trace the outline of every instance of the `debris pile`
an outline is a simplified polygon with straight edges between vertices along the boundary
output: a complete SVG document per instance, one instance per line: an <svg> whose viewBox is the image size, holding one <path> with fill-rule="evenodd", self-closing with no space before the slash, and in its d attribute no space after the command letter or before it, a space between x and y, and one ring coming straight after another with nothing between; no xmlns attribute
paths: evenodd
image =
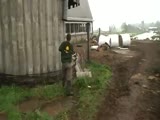
<svg viewBox="0 0 160 120"><path fill-rule="evenodd" d="M95 41L94 39L93 41L94 45L91 46L91 50L96 50L100 51L98 50L103 47L103 48L107 48L105 50L115 47L129 47L131 44L131 38L129 34L112 34L107 36L101 35L99 36L99 40L97 40L97 44ZM95 46L95 42L96 44Z"/></svg>

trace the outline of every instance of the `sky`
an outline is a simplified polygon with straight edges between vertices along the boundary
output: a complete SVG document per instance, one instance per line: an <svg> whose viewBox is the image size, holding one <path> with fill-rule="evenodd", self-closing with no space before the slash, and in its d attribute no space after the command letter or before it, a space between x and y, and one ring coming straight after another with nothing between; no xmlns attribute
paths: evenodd
<svg viewBox="0 0 160 120"><path fill-rule="evenodd" d="M124 22L126 22L128 24L137 23L141 23L141 21L144 21L146 23L150 22L154 22L158 20L160 20L160 13L159 15L160 9L160 0L88 0L94 21L94 30L100 28L103 30L108 30L109 25L116 25L118 28Z"/></svg>

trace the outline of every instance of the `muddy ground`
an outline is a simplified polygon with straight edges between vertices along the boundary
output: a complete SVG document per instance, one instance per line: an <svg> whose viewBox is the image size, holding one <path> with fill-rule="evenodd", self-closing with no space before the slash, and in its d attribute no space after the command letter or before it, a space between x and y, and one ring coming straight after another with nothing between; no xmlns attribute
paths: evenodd
<svg viewBox="0 0 160 120"><path fill-rule="evenodd" d="M100 107L96 117L95 120L160 120L160 42L144 41L138 41L140 42L133 41L131 46L129 50L113 50L117 53L116 54L112 51L113 54L107 53L101 54L103 53L97 54L92 54L92 58L104 64L108 64L113 67L112 68L113 72L113 77L111 81L110 82L110 86L106 91L106 95L105 99Z"/></svg>

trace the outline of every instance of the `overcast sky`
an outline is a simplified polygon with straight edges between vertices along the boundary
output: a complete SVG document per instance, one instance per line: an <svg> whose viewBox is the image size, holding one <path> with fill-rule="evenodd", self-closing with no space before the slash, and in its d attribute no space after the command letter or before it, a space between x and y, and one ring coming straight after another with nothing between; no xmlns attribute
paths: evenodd
<svg viewBox="0 0 160 120"><path fill-rule="evenodd" d="M116 26L120 26L123 22L130 23L140 23L141 21L148 22L153 22L159 20L160 20L160 0L88 0L90 6L94 21L94 29L101 28L104 30L107 30L109 25L111 25L115 24Z"/></svg>

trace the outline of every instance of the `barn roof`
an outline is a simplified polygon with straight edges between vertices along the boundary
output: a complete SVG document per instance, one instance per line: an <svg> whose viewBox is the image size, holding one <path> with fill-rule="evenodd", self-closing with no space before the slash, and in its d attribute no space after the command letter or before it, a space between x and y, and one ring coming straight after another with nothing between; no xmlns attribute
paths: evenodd
<svg viewBox="0 0 160 120"><path fill-rule="evenodd" d="M89 21L93 21L93 19L92 15L88 1L89 0L80 0L79 4L81 5L78 6L67 10L67 21L84 21L88 22Z"/></svg>

